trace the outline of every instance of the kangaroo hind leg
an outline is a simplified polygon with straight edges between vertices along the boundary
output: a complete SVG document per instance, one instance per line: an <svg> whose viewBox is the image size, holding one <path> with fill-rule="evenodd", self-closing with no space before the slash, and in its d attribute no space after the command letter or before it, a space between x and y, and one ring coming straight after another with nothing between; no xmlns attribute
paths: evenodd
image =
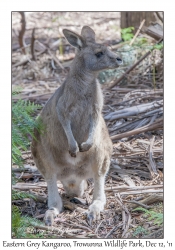
<svg viewBox="0 0 175 250"><path fill-rule="evenodd" d="M90 225L93 221L101 219L100 218L100 212L102 212L106 203L106 198L104 190L105 182L105 177L110 165L110 157L109 159L105 159L102 164L102 168L98 168L94 174L94 184L93 201L92 203L89 207L87 215L87 219Z"/></svg>

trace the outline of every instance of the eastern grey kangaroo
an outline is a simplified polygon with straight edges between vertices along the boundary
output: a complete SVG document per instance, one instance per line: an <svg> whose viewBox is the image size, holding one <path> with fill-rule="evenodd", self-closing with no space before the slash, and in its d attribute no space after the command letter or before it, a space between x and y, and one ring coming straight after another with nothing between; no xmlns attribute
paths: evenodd
<svg viewBox="0 0 175 250"><path fill-rule="evenodd" d="M106 200L104 189L105 177L110 165L110 158L112 154L112 143L106 125L102 116L103 98L102 92L99 84L97 83L96 78L99 71L107 69L112 69L116 68L123 63L121 59L104 45L95 42L95 33L89 26L84 26L81 31L81 35L75 33L67 29L63 30L64 35L70 44L76 48L76 54L65 82L60 86L46 104L39 116L47 129L44 134L35 131L36 140L33 139L31 147L32 153L37 167L46 180L48 188L48 210L46 211L44 220L46 225L52 225L56 216L62 211L63 206L61 198L58 192L57 184L57 180L61 181L66 192L71 196L82 196L87 185L86 179L93 178L94 182L93 200L88 210L87 218L90 223L100 218L100 212L103 211Z"/></svg>

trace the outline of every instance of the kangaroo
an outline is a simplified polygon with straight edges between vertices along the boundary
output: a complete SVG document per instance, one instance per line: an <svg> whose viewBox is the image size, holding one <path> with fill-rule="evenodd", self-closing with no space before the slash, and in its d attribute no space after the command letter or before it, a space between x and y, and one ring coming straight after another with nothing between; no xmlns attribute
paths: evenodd
<svg viewBox="0 0 175 250"><path fill-rule="evenodd" d="M39 116L46 127L46 131L42 133L35 131L35 139L33 139L31 146L32 154L37 167L46 180L48 189L48 209L45 214L44 220L46 225L52 225L56 216L62 211L63 207L62 201L57 189L57 180L61 181L65 190L69 196L82 196L87 186L86 180L93 177L94 183L93 200L88 209L87 215L87 219L90 224L94 221L100 219L100 212L103 211L106 200L104 189L105 177L110 165L110 159L113 149L112 143L105 123L102 115L103 101L103 97L100 85L96 80L97 75L99 71L107 69L113 69L122 64L122 60L114 53L107 48L107 46L95 42L95 33L89 26L84 26L81 31L81 35L77 34L70 30L64 28L63 33L70 44L76 48L76 54L65 82L60 86L48 101Z"/></svg>

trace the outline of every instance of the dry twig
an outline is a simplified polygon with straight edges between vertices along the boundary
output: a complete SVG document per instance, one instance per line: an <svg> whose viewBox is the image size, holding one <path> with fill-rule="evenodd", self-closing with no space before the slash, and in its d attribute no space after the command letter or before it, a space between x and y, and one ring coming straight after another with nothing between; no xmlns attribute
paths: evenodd
<svg viewBox="0 0 175 250"><path fill-rule="evenodd" d="M154 130L158 129L162 129L163 127L163 118L162 118L158 121L157 121L150 125L147 125L143 127L136 129L135 129L131 131L127 132L117 135L111 136L111 139L114 141L127 137L138 134L145 132Z"/></svg>
<svg viewBox="0 0 175 250"><path fill-rule="evenodd" d="M159 12L157 11L155 12L157 16L161 21L163 24L163 19Z"/></svg>
<svg viewBox="0 0 175 250"><path fill-rule="evenodd" d="M32 32L31 45L31 50L32 60L36 60L35 49L35 27Z"/></svg>
<svg viewBox="0 0 175 250"><path fill-rule="evenodd" d="M19 11L19 12L21 16L21 29L19 33L19 39L18 37L20 48L21 48L23 53L25 54L26 53L25 50L25 46L24 35L26 27L25 15L24 11Z"/></svg>
<svg viewBox="0 0 175 250"><path fill-rule="evenodd" d="M129 45L131 46L140 32L145 22L145 18L141 23L137 31L134 36Z"/></svg>

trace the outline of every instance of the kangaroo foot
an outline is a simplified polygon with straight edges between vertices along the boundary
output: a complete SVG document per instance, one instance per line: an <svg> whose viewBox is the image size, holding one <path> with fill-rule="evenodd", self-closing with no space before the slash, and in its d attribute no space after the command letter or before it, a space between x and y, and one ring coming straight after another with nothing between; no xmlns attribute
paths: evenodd
<svg viewBox="0 0 175 250"><path fill-rule="evenodd" d="M45 212L45 214L44 221L46 226L52 226L54 222L54 220L59 213L57 209L53 207L49 209Z"/></svg>

